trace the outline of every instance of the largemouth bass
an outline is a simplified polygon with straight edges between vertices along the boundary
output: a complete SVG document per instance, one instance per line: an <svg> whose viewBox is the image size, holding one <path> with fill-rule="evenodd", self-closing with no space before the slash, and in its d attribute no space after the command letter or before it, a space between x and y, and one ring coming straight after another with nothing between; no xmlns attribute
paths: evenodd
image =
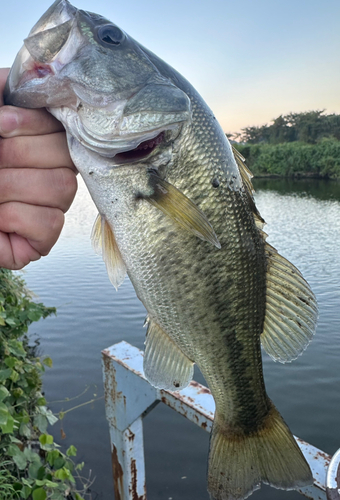
<svg viewBox="0 0 340 500"><path fill-rule="evenodd" d="M144 370L149 381L157 387L173 390L184 388L192 378L194 362L199 366L217 403L210 445L207 489L214 500L232 500L246 498L264 482L277 488L292 489L312 484L311 471L287 426L266 393L262 370L261 343L270 356L282 362L291 361L305 349L314 332L317 314L315 297L298 270L266 243L262 219L255 206L249 172L241 156L233 150L211 111L197 92L180 74L104 17L74 8L67 0L57 0L31 30L12 67L5 91L5 104L34 108L45 107L65 125L71 155L90 192L99 212L92 236L95 249L103 254L112 284L117 288L127 273L148 313Z"/></svg>

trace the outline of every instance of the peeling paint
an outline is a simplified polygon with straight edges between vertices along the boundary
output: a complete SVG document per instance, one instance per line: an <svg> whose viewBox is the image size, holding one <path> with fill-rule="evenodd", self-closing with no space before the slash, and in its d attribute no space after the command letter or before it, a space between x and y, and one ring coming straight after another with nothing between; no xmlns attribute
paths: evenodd
<svg viewBox="0 0 340 500"><path fill-rule="evenodd" d="M146 500L146 489L144 486L144 494L142 495L138 495L137 488L137 477L136 460L132 459L131 460L131 479L132 477L131 483L132 483L130 488L129 489L130 496L131 500Z"/></svg>

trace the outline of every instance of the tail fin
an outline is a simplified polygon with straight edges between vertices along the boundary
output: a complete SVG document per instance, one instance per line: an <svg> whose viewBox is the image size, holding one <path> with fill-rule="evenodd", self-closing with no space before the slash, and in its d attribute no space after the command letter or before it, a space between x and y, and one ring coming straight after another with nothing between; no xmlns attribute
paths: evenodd
<svg viewBox="0 0 340 500"><path fill-rule="evenodd" d="M254 491L260 488L262 482L270 485L276 488L288 490L312 484L313 480L311 471L293 436L273 404L264 424L259 430L252 434L234 434L223 431L218 422L218 415L216 415L211 437L208 471L208 489L212 499L217 500L239 500L247 498Z"/></svg>

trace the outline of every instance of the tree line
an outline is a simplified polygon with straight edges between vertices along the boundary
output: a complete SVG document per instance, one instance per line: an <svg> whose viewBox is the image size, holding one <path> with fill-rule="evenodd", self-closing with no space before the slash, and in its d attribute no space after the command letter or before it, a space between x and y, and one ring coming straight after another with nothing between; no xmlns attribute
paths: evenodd
<svg viewBox="0 0 340 500"><path fill-rule="evenodd" d="M325 110L281 115L273 120L271 124L243 128L240 134L227 134L230 139L236 139L234 145L245 158L249 167L253 172L255 176L271 175L286 176L308 176L336 178L340 178L340 114L326 114Z"/></svg>

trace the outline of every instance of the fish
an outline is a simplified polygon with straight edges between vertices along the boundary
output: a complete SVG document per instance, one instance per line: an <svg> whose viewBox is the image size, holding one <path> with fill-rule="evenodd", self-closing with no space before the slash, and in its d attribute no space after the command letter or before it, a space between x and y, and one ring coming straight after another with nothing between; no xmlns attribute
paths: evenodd
<svg viewBox="0 0 340 500"><path fill-rule="evenodd" d="M103 256L111 283L118 289L127 274L147 311L147 326L144 366L145 377L157 388L175 391L183 389L192 380L194 363L199 367L214 397L216 408L210 443L207 484L210 497L215 500L239 500L247 497L264 483L287 490L308 486L313 482L312 473L291 432L266 392L263 374L261 346L277 362L290 362L303 352L314 335L317 318L317 304L314 294L298 269L275 250L266 240L264 221L255 205L250 173L242 156L231 146L213 113L192 85L174 69L136 41L115 24L97 14L77 9L66 0L57 0L32 28L13 64L5 87L5 104L33 108L45 107L65 126L71 158L84 180L99 212L91 236L95 250Z"/></svg>

